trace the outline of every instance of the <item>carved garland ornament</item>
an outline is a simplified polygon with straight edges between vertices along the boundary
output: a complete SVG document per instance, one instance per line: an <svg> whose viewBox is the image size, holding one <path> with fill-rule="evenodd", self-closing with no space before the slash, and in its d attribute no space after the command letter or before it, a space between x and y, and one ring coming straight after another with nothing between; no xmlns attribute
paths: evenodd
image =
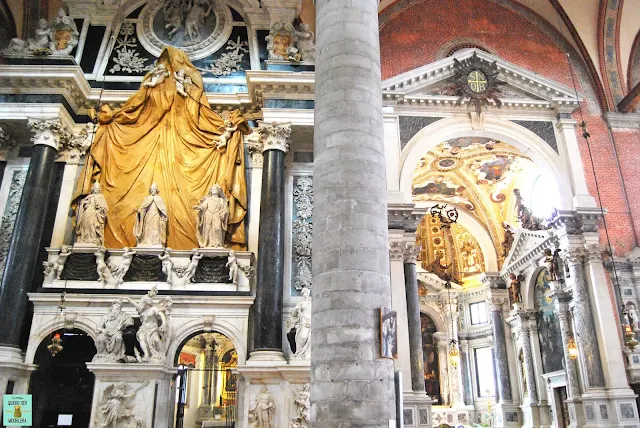
<svg viewBox="0 0 640 428"><path fill-rule="evenodd" d="M108 72L115 73L120 71L128 73L140 73L148 71L153 68L153 64L145 64L149 59L139 57L139 53L134 51L137 45L137 38L133 36L135 32L134 22L124 22L119 32L120 37L116 41L116 46L114 50L117 56L112 60L115 64Z"/></svg>
<svg viewBox="0 0 640 428"><path fill-rule="evenodd" d="M311 256L312 252L311 247L313 226L312 222L313 204L313 184L312 177L308 176L295 177L294 186L294 211L297 215L297 219L293 220L293 239L294 265L293 269L294 275L294 288L299 291L306 287L310 289L312 285Z"/></svg>

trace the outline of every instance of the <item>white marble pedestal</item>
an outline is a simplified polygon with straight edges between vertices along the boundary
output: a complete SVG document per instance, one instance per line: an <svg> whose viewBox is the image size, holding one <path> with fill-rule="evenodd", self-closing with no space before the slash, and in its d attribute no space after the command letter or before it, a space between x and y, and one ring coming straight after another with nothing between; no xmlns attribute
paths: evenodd
<svg viewBox="0 0 640 428"><path fill-rule="evenodd" d="M138 389L138 393L129 401L133 404L132 413L135 419L142 421L144 428L166 428L173 427L173 415L175 395L172 387L173 383L172 378L178 370L162 364L133 363L129 364L121 363L87 363L88 369L95 374L96 378L92 407L90 426L96 426L105 390L112 385L123 381L127 386L127 395Z"/></svg>
<svg viewBox="0 0 640 428"><path fill-rule="evenodd" d="M287 428L290 421L296 417L296 407L294 402L303 386L310 382L310 361L294 360L289 364L284 358L281 352L265 351L259 351L251 354L250 358L245 365L237 367L234 372L238 377L238 411L237 428L250 428L249 420L249 411L254 408L256 400L263 386L266 386L275 403L274 427Z"/></svg>
<svg viewBox="0 0 640 428"><path fill-rule="evenodd" d="M433 401L426 393L404 392L403 397L404 426L411 427L432 427L432 405Z"/></svg>
<svg viewBox="0 0 640 428"><path fill-rule="evenodd" d="M518 406L510 403L498 403L495 407L494 427L521 427L522 425L520 410Z"/></svg>
<svg viewBox="0 0 640 428"><path fill-rule="evenodd" d="M7 386L9 382L13 382L12 394L26 394L28 391L29 381L31 374L38 366L24 363L24 358L20 349L11 347L0 346L0 391L3 395L7 390Z"/></svg>

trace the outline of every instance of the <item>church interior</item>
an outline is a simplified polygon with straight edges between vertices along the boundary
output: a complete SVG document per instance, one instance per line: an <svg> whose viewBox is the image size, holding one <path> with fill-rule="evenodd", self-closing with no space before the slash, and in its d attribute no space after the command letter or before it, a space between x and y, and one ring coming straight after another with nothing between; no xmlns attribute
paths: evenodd
<svg viewBox="0 0 640 428"><path fill-rule="evenodd" d="M103 428L237 428L640 427L640 0L0 0L0 391L4 426ZM29 406L6 405L18 396L29 397Z"/></svg>

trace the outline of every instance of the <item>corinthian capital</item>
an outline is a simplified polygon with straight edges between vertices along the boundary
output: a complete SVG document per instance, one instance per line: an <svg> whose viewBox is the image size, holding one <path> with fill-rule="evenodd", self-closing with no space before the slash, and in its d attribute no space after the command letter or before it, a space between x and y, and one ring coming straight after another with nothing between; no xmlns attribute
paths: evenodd
<svg viewBox="0 0 640 428"><path fill-rule="evenodd" d="M405 243L402 241L391 241L389 244L389 254L390 260L403 260L404 258Z"/></svg>
<svg viewBox="0 0 640 428"><path fill-rule="evenodd" d="M252 132L254 133L248 135L244 137L245 145L250 153L251 159L251 167L256 168L263 168L263 158L262 154L263 150L263 145L261 141L260 142L260 137L257 131Z"/></svg>
<svg viewBox="0 0 640 428"><path fill-rule="evenodd" d="M289 149L291 131L291 123L267 123L261 122L258 128L258 133L260 138L260 142L263 144L262 151L273 150L279 150L286 153Z"/></svg>
<svg viewBox="0 0 640 428"><path fill-rule="evenodd" d="M412 242L406 242L405 247L403 251L403 258L405 263L411 263L415 264L419 255L421 250L421 246L417 246Z"/></svg>
<svg viewBox="0 0 640 428"><path fill-rule="evenodd" d="M583 246L578 246L576 247L572 247L568 248L561 253L560 252L561 256L565 262L570 265L573 265L582 263L584 259L587 254L587 252Z"/></svg>
<svg viewBox="0 0 640 428"><path fill-rule="evenodd" d="M605 245L597 244L591 244L585 246L586 253L588 257L589 261L602 261L604 255L608 249Z"/></svg>
<svg viewBox="0 0 640 428"><path fill-rule="evenodd" d="M59 150L62 145L67 145L72 138L72 134L64 127L58 119L50 120L33 120L29 119L28 124L31 133L33 134L31 140L35 145L47 145L57 150Z"/></svg>
<svg viewBox="0 0 640 428"><path fill-rule="evenodd" d="M67 141L61 141L62 144L59 150L61 157L68 163L78 163L81 157L84 156L91 146L93 142L94 132L94 125L91 123L87 123L80 131L73 135Z"/></svg>

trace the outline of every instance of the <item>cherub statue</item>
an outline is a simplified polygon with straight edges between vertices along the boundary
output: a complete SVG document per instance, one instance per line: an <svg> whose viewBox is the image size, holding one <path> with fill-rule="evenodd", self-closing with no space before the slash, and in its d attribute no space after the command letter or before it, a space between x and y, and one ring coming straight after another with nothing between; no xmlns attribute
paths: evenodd
<svg viewBox="0 0 640 428"><path fill-rule="evenodd" d="M142 83L143 87L153 88L162 83L166 78L170 76L170 74L167 70L165 65L162 63L158 63L150 73L150 79Z"/></svg>
<svg viewBox="0 0 640 428"><path fill-rule="evenodd" d="M166 276L166 282L170 287L173 283L173 263L171 259L171 248L166 248L163 254L158 256L162 263L162 271Z"/></svg>
<svg viewBox="0 0 640 428"><path fill-rule="evenodd" d="M238 271L239 271L238 267L237 258L234 251L230 249L228 256L228 261L225 266L229 268L229 280L234 284L238 284Z"/></svg>
<svg viewBox="0 0 640 428"><path fill-rule="evenodd" d="M98 281L103 284L110 282L113 278L110 270L106 262L105 257L105 248L101 247L98 251L93 254L96 256L97 272L99 277Z"/></svg>
<svg viewBox="0 0 640 428"><path fill-rule="evenodd" d="M228 142L231 138L233 133L238 129L237 125L234 126L231 120L228 119L224 121L224 126L219 128L219 131L224 132L220 135L219 140L216 146L217 149L221 149L226 147Z"/></svg>
<svg viewBox="0 0 640 428"><path fill-rule="evenodd" d="M300 53L302 61L308 61L315 62L315 50L314 33L309 29L309 25L305 23L301 23L297 32L296 30L296 34L298 38L298 49Z"/></svg>
<svg viewBox="0 0 640 428"><path fill-rule="evenodd" d="M116 280L119 285L123 282L125 276L129 269L136 251L126 247L123 250L122 260L115 270L113 270L113 276Z"/></svg>
<svg viewBox="0 0 640 428"><path fill-rule="evenodd" d="M61 246L59 254L54 266L55 275L56 279L60 280L64 267L66 260L71 253L71 247L65 245Z"/></svg>
<svg viewBox="0 0 640 428"><path fill-rule="evenodd" d="M181 278L185 284L190 282L195 275L199 262L203 257L204 255L197 250L192 251L192 256L190 261L184 273Z"/></svg>
<svg viewBox="0 0 640 428"><path fill-rule="evenodd" d="M183 97L187 97L186 89L187 85L192 84L192 80L187 76L185 76L185 71L186 70L182 69L174 72L174 76L176 83L176 92Z"/></svg>

